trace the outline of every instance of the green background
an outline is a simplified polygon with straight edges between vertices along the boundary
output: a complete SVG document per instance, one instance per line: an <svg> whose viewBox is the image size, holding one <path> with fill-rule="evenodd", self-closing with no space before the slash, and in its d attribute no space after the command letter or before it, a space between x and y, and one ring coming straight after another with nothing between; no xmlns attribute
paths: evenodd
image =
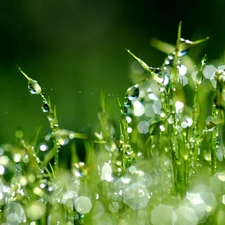
<svg viewBox="0 0 225 225"><path fill-rule="evenodd" d="M156 0L144 1L112 0L67 0L63 1L55 0L29 0L15 1L9 0L0 2L0 97L1 101L0 108L0 143L14 142L15 138L14 133L19 126L24 130L26 137L30 138L36 126L41 122L43 123L42 135L47 134L50 130L45 114L41 111L41 98L30 94L27 90L27 81L19 72L16 65L20 66L28 75L39 82L47 95L51 96L52 103L57 105L58 120L61 128L92 134L97 127L97 114L100 108L100 93L102 89L105 93L108 103L111 107L111 116L117 122L119 118L119 107L117 103L117 97L123 98L125 91L132 83L129 77L130 69L133 59L124 49L128 48L151 66L160 66L166 55L150 47L150 39L155 37L166 42L174 44L176 40L178 22L183 20L182 37L194 40L210 36L210 41L204 45L204 50L208 55L210 61L219 58L223 60L225 45L225 0L203 1L170 1ZM200 51L201 47L194 47Z"/></svg>

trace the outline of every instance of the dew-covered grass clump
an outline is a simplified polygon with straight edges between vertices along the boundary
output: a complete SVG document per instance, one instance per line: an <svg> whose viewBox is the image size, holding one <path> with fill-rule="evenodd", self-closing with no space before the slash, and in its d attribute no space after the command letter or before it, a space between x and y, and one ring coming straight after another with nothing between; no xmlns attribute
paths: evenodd
<svg viewBox="0 0 225 225"><path fill-rule="evenodd" d="M169 225L224 224L225 218L225 149L224 145L225 135L224 111L225 107L225 65L220 65L216 67L209 65L205 54L196 66L188 55L188 51L195 45L207 40L208 38L195 41L187 40L181 37L181 22L175 47L166 57L160 68L154 68L149 66L129 50L126 51L136 60L132 66L135 71L147 71L138 75L138 81L126 91L123 99L117 99L122 118L118 121L119 133L115 129L107 112L107 106L103 92L101 98L101 111L98 115L100 128L94 131L95 139L91 141L86 135L60 128L57 118L56 109L45 95L40 84L18 68L28 81L28 89L31 94L41 96L42 102L42 111L46 114L52 131L43 138L39 137L41 126L37 127L31 140L27 141L21 129L16 132L17 143L13 145L9 144L0 145L0 224L5 225L27 224L32 225L93 225ZM79 157L79 149L76 144L78 139L85 147L85 158L82 162ZM158 41L154 47L166 49L166 45Z"/></svg>

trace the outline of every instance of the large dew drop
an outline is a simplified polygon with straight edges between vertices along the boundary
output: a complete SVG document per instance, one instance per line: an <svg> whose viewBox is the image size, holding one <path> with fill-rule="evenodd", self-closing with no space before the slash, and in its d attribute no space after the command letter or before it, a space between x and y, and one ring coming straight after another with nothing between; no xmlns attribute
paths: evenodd
<svg viewBox="0 0 225 225"><path fill-rule="evenodd" d="M43 91L42 90L40 86L36 80L34 80L30 79L28 82L28 89L31 94L39 94Z"/></svg>
<svg viewBox="0 0 225 225"><path fill-rule="evenodd" d="M131 87L127 89L126 96L129 100L133 100L138 98L139 94L139 88L137 83L136 85L132 86Z"/></svg>

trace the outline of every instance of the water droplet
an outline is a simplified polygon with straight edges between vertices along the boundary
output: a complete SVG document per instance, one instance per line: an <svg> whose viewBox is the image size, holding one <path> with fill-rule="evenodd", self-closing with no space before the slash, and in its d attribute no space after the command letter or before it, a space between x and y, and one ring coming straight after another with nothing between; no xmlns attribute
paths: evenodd
<svg viewBox="0 0 225 225"><path fill-rule="evenodd" d="M132 86L131 87L127 89L126 96L129 100L133 100L138 98L139 96L139 88L137 83L136 85Z"/></svg>
<svg viewBox="0 0 225 225"><path fill-rule="evenodd" d="M56 133L55 131L55 135L60 146L61 144L62 146L68 144L70 140L74 138L73 132L74 134L74 132L64 129L62 129L58 130Z"/></svg>
<svg viewBox="0 0 225 225"><path fill-rule="evenodd" d="M127 114L128 112L128 111L127 107L121 107L120 112L121 110L121 114Z"/></svg>
<svg viewBox="0 0 225 225"><path fill-rule="evenodd" d="M123 146L123 150L125 154L125 155L129 156L133 154L133 149L132 149L130 144L124 144Z"/></svg>
<svg viewBox="0 0 225 225"><path fill-rule="evenodd" d="M73 169L73 173L75 176L75 177L79 178L84 177L87 173L86 166L85 168L85 163L83 162L78 162L80 163L75 163Z"/></svg>
<svg viewBox="0 0 225 225"><path fill-rule="evenodd" d="M178 54L179 57L186 55L189 51L193 44L193 42L187 39L180 38L180 46L179 46L180 48Z"/></svg>
<svg viewBox="0 0 225 225"><path fill-rule="evenodd" d="M46 103L44 103L42 107L43 112L49 112L50 110L50 108L48 104Z"/></svg>
<svg viewBox="0 0 225 225"><path fill-rule="evenodd" d="M43 91L42 90L40 86L36 80L30 79L28 82L28 89L31 94L39 94Z"/></svg>
<svg viewBox="0 0 225 225"><path fill-rule="evenodd" d="M132 104L130 99L126 96L125 95L124 104L125 107L130 107L131 105Z"/></svg>
<svg viewBox="0 0 225 225"><path fill-rule="evenodd" d="M212 121L210 121L206 123L206 126L204 130L206 132L210 132L214 131L217 125Z"/></svg>

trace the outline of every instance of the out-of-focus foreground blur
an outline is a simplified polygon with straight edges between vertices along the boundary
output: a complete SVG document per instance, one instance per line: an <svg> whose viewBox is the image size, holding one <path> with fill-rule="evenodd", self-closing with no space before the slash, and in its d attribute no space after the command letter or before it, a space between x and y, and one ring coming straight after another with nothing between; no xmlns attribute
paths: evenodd
<svg viewBox="0 0 225 225"><path fill-rule="evenodd" d="M131 84L131 80L129 76L133 59L124 49L128 48L151 66L160 66L164 58L165 54L151 47L150 40L156 38L175 45L177 34L178 22L183 20L182 37L194 40L210 36L210 40L206 43L195 47L195 52L199 52L199 57L194 56L197 64L204 53L207 53L209 62L219 58L224 62L225 38L225 4L223 0L207 1L169 1L159 0L155 1L101 0L96 1L78 0L68 0L64 1L54 0L47 0L17 1L9 0L0 2L0 97L1 101L0 108L0 143L13 142L15 130L20 126L24 131L26 136L30 138L36 126L41 122L43 123L42 135L47 134L50 130L46 116L41 110L41 98L30 94L27 89L27 81L18 70L16 65L20 66L24 72L40 83L46 94L51 96L52 103L57 105L59 123L62 128L69 129L79 132L92 133L97 123L97 113L100 107L100 94L103 89L107 101L110 106L110 114L115 121L119 121L119 107L117 101L117 97L123 98L124 93Z"/></svg>

